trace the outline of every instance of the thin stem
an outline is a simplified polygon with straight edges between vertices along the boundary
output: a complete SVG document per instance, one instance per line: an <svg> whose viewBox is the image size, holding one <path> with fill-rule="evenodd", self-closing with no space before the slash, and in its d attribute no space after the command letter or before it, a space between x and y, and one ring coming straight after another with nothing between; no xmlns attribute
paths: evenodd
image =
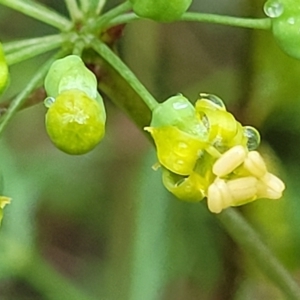
<svg viewBox="0 0 300 300"><path fill-rule="evenodd" d="M108 27L112 27L117 25L130 23L134 21L140 20L143 18L141 18L134 13L132 12L128 13L126 13L118 16L113 19L112 19L108 22L106 26Z"/></svg>
<svg viewBox="0 0 300 300"><path fill-rule="evenodd" d="M77 1L75 0L65 0L66 5L70 16L73 22L75 22L81 19L82 17L82 13L78 6Z"/></svg>
<svg viewBox="0 0 300 300"><path fill-rule="evenodd" d="M98 0L98 3L96 9L96 15L99 15L101 12L106 2L106 0Z"/></svg>
<svg viewBox="0 0 300 300"><path fill-rule="evenodd" d="M55 60L58 57L62 56L63 52L61 51L48 60L41 68L39 68L35 75L32 78L27 85L22 91L11 103L6 112L0 120L0 135L2 134L5 128L9 122L18 110L21 108L28 97L41 83L47 72L48 71L50 66Z"/></svg>
<svg viewBox="0 0 300 300"><path fill-rule="evenodd" d="M83 290L78 287L78 284L73 283L64 276L54 269L52 265L51 265L37 253L33 253L31 258L26 264L22 270L18 275L31 285L38 291L45 296L45 299L52 300L63 300L67 299L78 300L93 300L96 299L86 294Z"/></svg>
<svg viewBox="0 0 300 300"><path fill-rule="evenodd" d="M45 43L54 42L60 41L61 43L67 38L65 37L64 37L60 34L55 34L57 35L52 35L34 38L20 40L8 42L2 44L3 48L4 51L6 55L10 53L21 49L25 47L36 45L39 45Z"/></svg>
<svg viewBox="0 0 300 300"><path fill-rule="evenodd" d="M289 299L300 300L300 288L285 268L281 264L270 250L261 240L255 231L238 211L230 208L217 215L217 217L237 244L255 260L258 265L275 284L278 287L287 295Z"/></svg>
<svg viewBox="0 0 300 300"><path fill-rule="evenodd" d="M84 49L85 48L85 44L84 41L80 39L81 40L76 41L75 45L74 45L72 54L76 55L81 57Z"/></svg>
<svg viewBox="0 0 300 300"><path fill-rule="evenodd" d="M241 18L211 14L196 13L192 12L188 12L183 15L179 21L200 22L212 23L217 24L231 26L247 28L266 30L271 30L271 21L269 18L255 19L245 18ZM128 23L142 19L134 13L127 13L110 20L107 26L112 27L121 24Z"/></svg>
<svg viewBox="0 0 300 300"><path fill-rule="evenodd" d="M101 29L105 28L111 19L113 19L119 15L120 15L125 12L126 12L132 8L131 4L129 1L125 1L125 2L121 4L113 9L110 10L106 13L102 15L96 20L91 24L89 26L89 30L96 30L100 31Z"/></svg>
<svg viewBox="0 0 300 300"><path fill-rule="evenodd" d="M66 31L72 28L72 23L67 19L56 12L36 2L33 2L29 0L25 1L17 0L0 0L0 4L6 6L22 13L54 27L62 31Z"/></svg>
<svg viewBox="0 0 300 300"><path fill-rule="evenodd" d="M88 0L79 0L81 9L82 12L86 14L88 12L89 12L90 5L90 1Z"/></svg>
<svg viewBox="0 0 300 300"><path fill-rule="evenodd" d="M43 53L45 53L59 47L63 41L62 37L58 37L54 40L51 39L46 42L39 44L36 45L34 44L30 46L23 48L22 48L18 51L8 54L6 57L7 64L11 66L12 65L20 62L34 57Z"/></svg>
<svg viewBox="0 0 300 300"><path fill-rule="evenodd" d="M141 83L129 68L123 62L107 45L100 41L95 38L91 43L92 47L111 67L115 69L119 75L125 79L128 83L143 100L150 110L153 110L158 104L158 103L145 87Z"/></svg>
<svg viewBox="0 0 300 300"><path fill-rule="evenodd" d="M181 21L204 22L213 23L223 25L239 27L257 29L267 30L271 29L271 22L270 18L255 19L245 18L239 18L235 17L218 15L210 14L197 13L191 12L187 12L181 17Z"/></svg>

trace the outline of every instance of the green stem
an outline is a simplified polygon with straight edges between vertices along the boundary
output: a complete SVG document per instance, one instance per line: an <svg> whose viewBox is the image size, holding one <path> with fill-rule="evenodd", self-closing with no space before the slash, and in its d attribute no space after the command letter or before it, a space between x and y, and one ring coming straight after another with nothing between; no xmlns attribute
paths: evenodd
<svg viewBox="0 0 300 300"><path fill-rule="evenodd" d="M106 2L106 0L99 0L96 8L96 15L99 15L101 12Z"/></svg>
<svg viewBox="0 0 300 300"><path fill-rule="evenodd" d="M107 27L113 27L121 24L125 24L133 22L133 21L142 20L142 18L141 18L134 13L132 12L128 13L126 13L118 16L112 19L107 23Z"/></svg>
<svg viewBox="0 0 300 300"><path fill-rule="evenodd" d="M183 15L179 21L200 22L212 23L217 24L238 27L257 29L267 30L271 29L271 21L269 18L255 19L245 18L241 18L211 14L196 13L192 12L188 12ZM115 26L120 24L129 23L138 20L143 19L139 17L134 13L126 13L115 18L110 20L110 22L106 25L109 27Z"/></svg>
<svg viewBox="0 0 300 300"><path fill-rule="evenodd" d="M13 9L47 24L59 29L59 30L64 31L71 29L72 23L67 19L56 12L36 2L33 2L29 0L25 1L17 0L0 0L0 4L1 4Z"/></svg>
<svg viewBox="0 0 300 300"><path fill-rule="evenodd" d="M300 289L298 285L270 250L261 240L255 231L243 217L239 212L230 208L217 215L217 217L226 229L232 238L245 252L256 261L257 264L273 282L279 288L287 295L289 299L300 300Z"/></svg>
<svg viewBox="0 0 300 300"><path fill-rule="evenodd" d="M223 25L239 27L256 29L260 29L267 30L271 29L271 19L269 18L256 19L244 18L239 18L235 17L218 15L188 12L181 17L181 21L203 22L212 23Z"/></svg>
<svg viewBox="0 0 300 300"><path fill-rule="evenodd" d="M125 2L121 4L113 9L110 10L106 13L102 15L91 24L89 26L89 30L94 31L99 31L108 26L106 26L109 22L111 20L132 8L131 4L129 1L125 1Z"/></svg>
<svg viewBox="0 0 300 300"><path fill-rule="evenodd" d="M77 1L75 0L65 0L66 5L70 16L73 22L75 22L81 19L82 19L82 13L78 6Z"/></svg>
<svg viewBox="0 0 300 300"><path fill-rule="evenodd" d="M91 43L92 48L113 68L115 69L120 76L124 78L137 94L143 99L144 103L148 106L151 111L159 104L154 98L148 91L140 82L130 69L123 62L107 45L100 41L95 38Z"/></svg>
<svg viewBox="0 0 300 300"><path fill-rule="evenodd" d="M76 55L81 57L84 49L85 48L85 44L83 40L79 39L78 42L77 40L73 48L72 54Z"/></svg>
<svg viewBox="0 0 300 300"><path fill-rule="evenodd" d="M83 292L78 286L78 284L73 283L62 275L57 271L46 261L36 253L32 254L32 258L28 261L22 270L18 275L21 277L43 295L45 296L45 299L52 300L64 300L68 299L77 300L92 300L96 299L92 297Z"/></svg>
<svg viewBox="0 0 300 300"><path fill-rule="evenodd" d="M63 55L62 51L55 55L51 58L40 68L38 70L20 94L16 96L16 97L11 103L6 112L0 120L0 135L1 135L8 124L17 111L21 108L28 97L41 83L43 79L48 71L51 64L59 57Z"/></svg>
<svg viewBox="0 0 300 300"><path fill-rule="evenodd" d="M80 0L80 3L81 11L86 14L87 13L88 13L90 8L90 4L91 4L89 0Z"/></svg>
<svg viewBox="0 0 300 300"><path fill-rule="evenodd" d="M54 40L51 39L46 42L39 44L36 45L34 44L30 46L23 48L22 48L18 51L8 54L6 57L7 64L11 66L12 65L20 62L34 57L43 53L45 53L59 47L63 41L63 39L58 37Z"/></svg>
<svg viewBox="0 0 300 300"><path fill-rule="evenodd" d="M35 45L36 46L41 44L54 42L54 43L58 42L62 43L63 41L67 39L67 37L65 37L60 34L55 34L57 35L52 35L41 37L27 39L14 41L8 42L2 44L5 54L7 55L12 52L22 49L22 48Z"/></svg>

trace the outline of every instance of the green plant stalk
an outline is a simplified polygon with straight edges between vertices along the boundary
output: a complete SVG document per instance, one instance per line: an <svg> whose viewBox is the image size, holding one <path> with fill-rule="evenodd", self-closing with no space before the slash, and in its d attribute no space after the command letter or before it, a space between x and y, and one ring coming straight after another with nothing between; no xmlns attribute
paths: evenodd
<svg viewBox="0 0 300 300"><path fill-rule="evenodd" d="M57 28L62 31L66 31L71 29L73 25L70 21L56 12L36 2L33 2L29 0L25 1L17 0L0 0L0 4L6 6L38 20L42 22Z"/></svg>
<svg viewBox="0 0 300 300"><path fill-rule="evenodd" d="M54 42L54 43L59 42L61 43L67 39L69 37L64 36L60 34L55 34L57 35L52 35L34 38L20 40L2 43L3 49L6 55L12 52L17 51L25 47L36 45L35 46L45 43L49 43Z"/></svg>
<svg viewBox="0 0 300 300"><path fill-rule="evenodd" d="M21 62L34 57L38 55L42 54L57 48L61 46L63 39L59 38L58 38L54 41L52 40L36 45L35 44L24 48L22 48L18 51L8 54L6 57L7 64L10 66L17 63Z"/></svg>
<svg viewBox="0 0 300 300"><path fill-rule="evenodd" d="M245 219L236 209L228 208L221 213L216 215L219 220L232 238L249 256L253 258L259 267L287 297L288 299L299 300L300 298L300 288L286 269L282 265L267 246L262 241L255 231Z"/></svg>
<svg viewBox="0 0 300 300"><path fill-rule="evenodd" d="M77 1L75 0L65 0L66 6L68 10L70 16L73 22L75 22L81 19L82 19L82 13L78 6Z"/></svg>
<svg viewBox="0 0 300 300"><path fill-rule="evenodd" d="M78 287L64 276L57 271L46 261L36 253L34 253L31 258L26 264L23 269L24 270L17 275L27 282L43 295L49 300L64 300L68 299L77 300L93 300L97 299L86 294L83 290Z"/></svg>
<svg viewBox="0 0 300 300"><path fill-rule="evenodd" d="M106 2L106 0L98 0L98 3L96 9L96 15L99 15L101 12Z"/></svg>
<svg viewBox="0 0 300 300"><path fill-rule="evenodd" d="M85 14L89 12L90 6L90 1L88 0L82 0L78 1L80 2L81 11Z"/></svg>
<svg viewBox="0 0 300 300"><path fill-rule="evenodd" d="M266 30L270 30L271 28L271 19L269 18L256 19L246 18L239 18L235 17L218 15L188 12L184 14L183 15L180 20L182 21L203 22L218 24L222 25L238 27L256 29Z"/></svg>
<svg viewBox="0 0 300 300"><path fill-rule="evenodd" d="M140 82L130 69L123 62L107 45L100 41L95 38L91 43L93 49L108 63L118 72L120 76L124 78L128 83L136 92L140 96L151 111L159 104L154 98L148 91Z"/></svg>
<svg viewBox="0 0 300 300"><path fill-rule="evenodd" d="M39 68L35 74L21 93L17 95L15 99L12 101L5 114L1 117L0 122L0 135L1 135L8 124L9 122L15 114L23 105L26 100L29 96L42 82L48 70L51 65L57 58L62 56L64 53L61 51L48 60L41 68Z"/></svg>
<svg viewBox="0 0 300 300"><path fill-rule="evenodd" d="M211 14L196 13L192 12L188 12L183 15L179 21L199 22L203 22L216 24L230 26L246 28L254 29L269 30L271 29L271 21L269 18L255 19L245 18L241 18ZM134 13L125 13L127 14L120 15L112 19L108 22L107 27L110 27L126 23L130 23L137 20L143 19L139 17Z"/></svg>
<svg viewBox="0 0 300 300"><path fill-rule="evenodd" d="M129 1L125 1L125 2L114 8L110 10L104 14L100 16L92 23L88 26L88 30L91 31L95 31L99 32L107 27L106 25L108 24L110 20L115 18L116 17L129 10L132 8L131 4Z"/></svg>

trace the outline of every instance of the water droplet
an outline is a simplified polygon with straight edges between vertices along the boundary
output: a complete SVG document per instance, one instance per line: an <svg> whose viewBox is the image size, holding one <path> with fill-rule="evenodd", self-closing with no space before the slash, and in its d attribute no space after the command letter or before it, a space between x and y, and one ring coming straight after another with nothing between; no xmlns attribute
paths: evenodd
<svg viewBox="0 0 300 300"><path fill-rule="evenodd" d="M253 150L254 150L259 146L260 142L260 135L258 131L253 127L249 126L245 126L244 129L244 135L248 138L247 145L248 150L252 151Z"/></svg>
<svg viewBox="0 0 300 300"><path fill-rule="evenodd" d="M284 10L284 7L282 3L280 1L276 0L270 0L266 2L264 6L264 10L265 14L271 18L275 18L281 16Z"/></svg>
<svg viewBox="0 0 300 300"><path fill-rule="evenodd" d="M217 106L223 109L225 109L225 106L222 100L218 97L212 94L200 93L200 97L203 99L209 100L210 101Z"/></svg>
<svg viewBox="0 0 300 300"><path fill-rule="evenodd" d="M53 97L48 97L44 100L44 104L47 108L51 108L49 107L55 102L55 98Z"/></svg>

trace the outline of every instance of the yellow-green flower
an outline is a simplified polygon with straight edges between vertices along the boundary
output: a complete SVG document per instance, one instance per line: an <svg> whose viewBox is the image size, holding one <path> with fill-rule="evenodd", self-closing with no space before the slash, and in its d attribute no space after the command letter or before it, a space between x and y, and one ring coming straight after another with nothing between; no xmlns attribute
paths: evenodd
<svg viewBox="0 0 300 300"><path fill-rule="evenodd" d="M0 44L0 94L3 92L7 85L9 80L9 72L7 64L5 58L3 50L1 43Z"/></svg>
<svg viewBox="0 0 300 300"><path fill-rule="evenodd" d="M4 207L8 204L10 204L11 200L11 198L3 196L0 196L0 225L3 217L3 211Z"/></svg>
<svg viewBox="0 0 300 300"><path fill-rule="evenodd" d="M201 98L196 103L194 108L188 100L181 95L172 97L154 109L152 121L149 127L145 128L153 137L157 150L158 163L162 166L163 183L167 189L179 199L192 202L200 201L206 197L211 212L218 213L229 206L238 206L262 198L279 199L285 187L283 182L273 174L269 173L263 159L258 152L253 150L260 144L260 136L257 130L250 126L243 126L228 112L222 100L215 96L206 94L200 94Z"/></svg>

